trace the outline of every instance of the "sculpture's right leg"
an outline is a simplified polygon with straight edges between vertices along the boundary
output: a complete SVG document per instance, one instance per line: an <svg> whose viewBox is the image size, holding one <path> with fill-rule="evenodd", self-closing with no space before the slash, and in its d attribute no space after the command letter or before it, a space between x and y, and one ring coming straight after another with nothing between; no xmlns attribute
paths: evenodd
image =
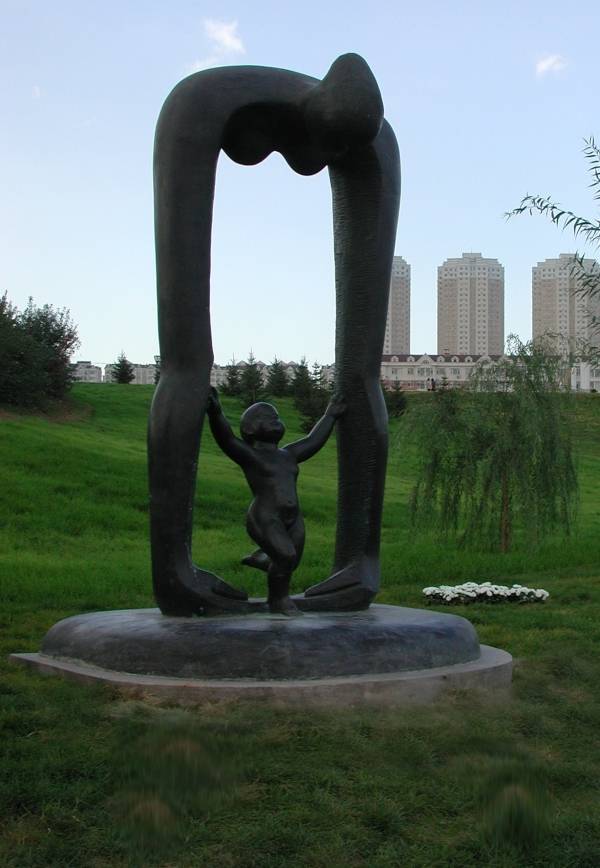
<svg viewBox="0 0 600 868"><path fill-rule="evenodd" d="M166 103L158 125L155 150L155 206L159 327L161 374L152 405L148 436L152 565L154 594L163 614L185 616L213 611L238 611L244 608L245 593L232 588L216 576L193 565L191 552L193 507L201 433L213 358L209 310L210 253L213 196L218 148L210 142L210 129L204 142L185 135L185 118L181 119L181 102L174 100Z"/></svg>

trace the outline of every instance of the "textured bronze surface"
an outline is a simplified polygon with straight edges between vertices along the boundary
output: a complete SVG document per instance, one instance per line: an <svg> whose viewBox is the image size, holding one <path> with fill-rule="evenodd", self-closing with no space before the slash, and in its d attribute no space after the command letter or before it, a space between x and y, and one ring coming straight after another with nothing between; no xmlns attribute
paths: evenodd
<svg viewBox="0 0 600 868"><path fill-rule="evenodd" d="M186 615L244 611L246 595L191 561L192 512L200 444L213 355L209 310L211 235L216 166L221 149L239 163L253 165L278 150L295 171L309 176L327 166L332 184L336 283L336 384L348 407L337 428L339 468L337 530L332 576L306 592L311 609L359 609L368 606L380 586L379 540L387 451L387 417L379 380L400 190L398 149L392 129L383 118L383 105L376 81L364 60L353 53L338 58L322 81L295 72L258 67L231 67L201 71L180 82L165 102L157 126L154 163L157 278L161 374L152 407L149 428L149 462L153 587L158 604L165 615Z"/></svg>

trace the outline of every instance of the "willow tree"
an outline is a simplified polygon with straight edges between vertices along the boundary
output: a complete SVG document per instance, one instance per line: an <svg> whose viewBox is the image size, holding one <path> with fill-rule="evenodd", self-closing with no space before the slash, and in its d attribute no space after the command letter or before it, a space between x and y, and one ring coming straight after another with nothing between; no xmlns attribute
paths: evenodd
<svg viewBox="0 0 600 868"><path fill-rule="evenodd" d="M564 361L552 354L544 342L522 343L516 336L509 336L507 356L498 362L480 365L473 374L465 391L443 388L431 394L416 412L412 427L420 450L420 468L418 480L412 492L412 512L415 523L438 526L445 535L455 534L462 544L487 544L504 552L509 550L517 532L522 531L529 543L537 542L548 532L558 529L569 534L575 515L577 480L573 457L570 419L572 397L564 389Z"/></svg>
<svg viewBox="0 0 600 868"><path fill-rule="evenodd" d="M580 239L595 252L600 248L600 210L596 217L589 218L579 215L555 202L549 196L531 195L527 194L517 207L504 216L510 218L525 213L542 215L548 218L559 228L571 230L575 238ZM585 297L600 298L600 265L594 260L586 260L584 253L577 252L573 256L571 267L573 276L577 279L578 287L577 292ZM584 140L583 152L591 180L589 186L593 191L593 197L596 207L600 207L600 150L593 137ZM600 317L590 310L589 319L594 331L600 334Z"/></svg>

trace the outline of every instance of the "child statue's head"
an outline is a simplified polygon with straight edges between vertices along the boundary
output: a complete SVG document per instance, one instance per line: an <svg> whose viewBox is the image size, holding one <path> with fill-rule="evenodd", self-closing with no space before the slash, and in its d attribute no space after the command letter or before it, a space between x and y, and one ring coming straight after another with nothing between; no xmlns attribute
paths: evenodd
<svg viewBox="0 0 600 868"><path fill-rule="evenodd" d="M256 441L279 443L285 432L285 427L275 407L267 402L257 402L249 407L242 415L240 422L240 430L242 438L249 443Z"/></svg>

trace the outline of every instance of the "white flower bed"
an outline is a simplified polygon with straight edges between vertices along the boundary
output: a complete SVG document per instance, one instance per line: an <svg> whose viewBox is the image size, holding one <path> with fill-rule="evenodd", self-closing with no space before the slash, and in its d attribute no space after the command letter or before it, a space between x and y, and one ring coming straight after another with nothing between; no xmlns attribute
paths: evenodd
<svg viewBox="0 0 600 868"><path fill-rule="evenodd" d="M475 582L467 582L460 585L452 586L445 585L428 587L422 590L428 602L448 604L466 604L478 602L516 602L520 603L539 602L545 602L549 597L549 593L543 589L535 589L515 584L510 587L486 582L479 584Z"/></svg>

